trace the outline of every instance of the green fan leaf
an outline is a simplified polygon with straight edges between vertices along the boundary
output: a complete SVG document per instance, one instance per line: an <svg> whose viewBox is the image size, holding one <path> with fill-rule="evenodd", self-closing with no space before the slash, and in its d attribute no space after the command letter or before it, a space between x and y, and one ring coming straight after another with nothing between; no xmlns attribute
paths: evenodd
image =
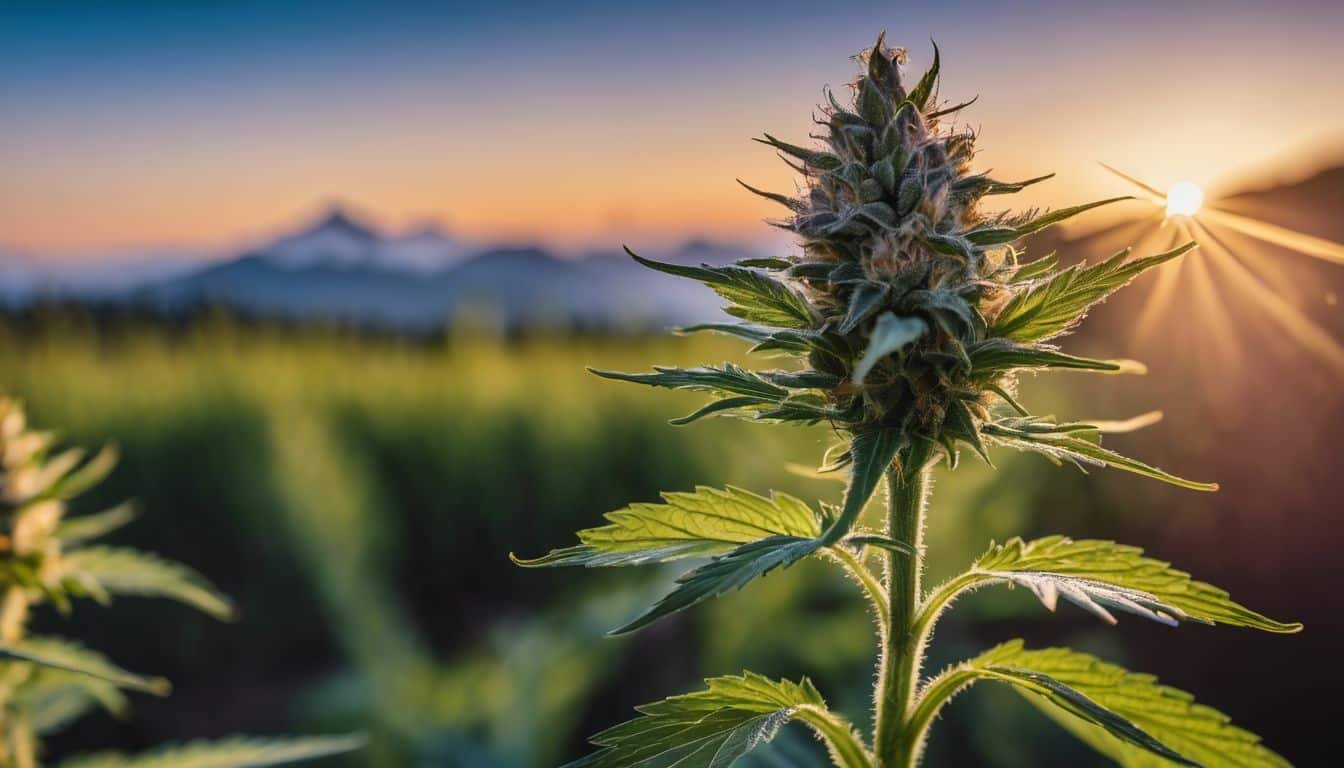
<svg viewBox="0 0 1344 768"><path fill-rule="evenodd" d="M762 190L747 184L740 179L736 179L739 184L752 193L788 208L795 213L799 213L805 210L806 206L802 201L780 194ZM750 264L739 262L740 266L766 266L762 264ZM775 266L776 260L770 260L770 268L782 268ZM788 262L783 262L784 267L788 267Z"/></svg>
<svg viewBox="0 0 1344 768"><path fill-rule="evenodd" d="M97 707L116 717L123 717L130 711L129 700L116 683L90 675L47 666L39 666L15 689L12 701L14 708L23 712L38 735L60 730ZM85 653L102 658L100 654L85 649ZM104 657L103 663L111 665Z"/></svg>
<svg viewBox="0 0 1344 768"><path fill-rule="evenodd" d="M573 768L725 768L753 749L772 740L786 723L795 718L808 724L825 740L835 756L843 756L849 765L868 766L869 759L845 722L827 711L825 701L810 681L775 681L748 671L741 676L729 676L707 679L708 689L637 707L642 716L596 734L589 741L600 750L564 766Z"/></svg>
<svg viewBox="0 0 1344 768"><path fill-rule="evenodd" d="M877 428L862 431L854 435L847 450L847 462L850 467L850 477L841 513L822 536L826 545L832 544L850 532L870 498L902 449L908 445L908 439L901 430Z"/></svg>
<svg viewBox="0 0 1344 768"><path fill-rule="evenodd" d="M1072 540L1058 535L1026 542L1016 537L1001 545L994 545L974 564L972 572L1030 589L1052 611L1060 595L1111 624L1116 621L1107 608L1125 611L1173 626L1182 620L1250 627L1280 634L1301 631L1302 624L1274 621L1231 600L1227 592L1206 583L1193 580L1188 573L1172 568L1169 563L1144 556L1141 549L1103 540Z"/></svg>
<svg viewBox="0 0 1344 768"><path fill-rule="evenodd" d="M667 615L692 606L706 599L739 589L751 581L775 569L787 567L813 554L823 547L833 545L849 533L871 495L907 440L901 431L893 429L869 429L855 435L850 443L851 476L841 514L818 536L814 533L777 534L747 542L716 556L708 563L680 576L674 589L640 617L610 634L618 635L635 631ZM556 564L568 564L567 559L590 557L591 553L580 548L555 551L540 560L545 561L556 557ZM537 562L546 566L552 562Z"/></svg>
<svg viewBox="0 0 1344 768"><path fill-rule="evenodd" d="M78 468L66 474L51 487L49 495L61 499L71 499L102 482L114 468L119 458L119 451L111 445L104 447L91 459Z"/></svg>
<svg viewBox="0 0 1344 768"><path fill-rule="evenodd" d="M840 158L830 153L811 150L784 142L767 133L763 138L752 139L757 142L768 145L785 154L798 159L806 166L816 170L825 171L835 170L841 166L843 162Z"/></svg>
<svg viewBox="0 0 1344 768"><path fill-rule="evenodd" d="M788 395L788 390L766 380L758 374L731 363L725 363L721 366L704 366L687 369L654 365L654 373L640 374L608 371L589 368L589 372L604 378L667 388L717 392L754 397L775 401L780 400Z"/></svg>
<svg viewBox="0 0 1344 768"><path fill-rule="evenodd" d="M1088 310L1127 284L1141 273L1178 257L1195 247L1195 242L1190 242L1167 252L1128 261L1128 249L1094 266L1078 265L1054 272L1015 296L995 318L990 328L991 335L1025 342L1042 341L1066 332L1082 320Z"/></svg>
<svg viewBox="0 0 1344 768"><path fill-rule="evenodd" d="M1258 737L1231 724L1227 715L1195 702L1190 694L1159 684L1154 676L1132 673L1089 655L1064 648L1026 650L1020 641L1009 641L968 662L974 677L1007 682L1032 702L1080 725L1094 736L1088 743L1104 742L1114 746L1109 755L1119 757L1142 755L1146 759L1136 763L1121 759L1124 765L1191 765L1209 768L1287 768L1288 762L1262 745Z"/></svg>
<svg viewBox="0 0 1344 768"><path fill-rule="evenodd" d="M607 514L608 525L578 532L581 544L553 551L542 557L530 560L514 559L519 565L531 567L574 566L598 567L638 565L666 562L683 558L724 554L743 544L774 536L814 538L821 534L822 519L808 505L795 497L780 493L765 497L731 486L723 490L700 486L693 492L662 493L664 503L637 503Z"/></svg>
<svg viewBox="0 0 1344 768"><path fill-rule="evenodd" d="M63 577L74 580L94 595L128 595L170 598L191 606L220 619L231 619L235 613L231 602L202 576L187 566L160 558L154 555L123 548L91 547L73 551L62 558Z"/></svg>
<svg viewBox="0 0 1344 768"><path fill-rule="evenodd" d="M367 738L357 735L290 738L270 738L232 737L216 741L199 741L165 747L134 756L111 753L102 753L71 758L61 763L59 768L260 768L298 763L335 756L363 748Z"/></svg>
<svg viewBox="0 0 1344 768"><path fill-rule="evenodd" d="M76 545L102 537L120 528L134 520L137 514L136 505L130 501L97 513L80 517L62 519L54 535L67 547Z"/></svg>
<svg viewBox="0 0 1344 768"><path fill-rule="evenodd" d="M940 70L940 54L936 43L933 43L934 55L932 64L909 94L908 99L921 111L925 110L933 97L938 81Z"/></svg>
<svg viewBox="0 0 1344 768"><path fill-rule="evenodd" d="M725 323L702 323L677 329L677 334L688 334L700 332L711 332L731 336L756 343L764 341L770 338L775 329L749 324Z"/></svg>
<svg viewBox="0 0 1344 768"><path fill-rule="evenodd" d="M890 312L884 312L877 317L866 350L854 368L853 379L857 384L861 384L876 365L884 358L906 347L929 332L929 328L926 321L918 317L899 317Z"/></svg>
<svg viewBox="0 0 1344 768"><path fill-rule="evenodd" d="M777 406L777 401L757 397L739 396L713 401L687 415L670 419L668 423L675 426L684 426L706 417L718 415L742 415L740 411L754 411L759 412L762 407Z"/></svg>
<svg viewBox="0 0 1344 768"><path fill-rule="evenodd" d="M1055 461L1064 460L1116 468L1193 490L1210 492L1219 489L1217 484L1188 480L1101 447L1099 443L1099 430L1096 425L1081 423L1058 424L1030 418L1010 418L982 425L982 434L999 444L1040 453ZM1084 439L1080 434L1093 439Z"/></svg>
<svg viewBox="0 0 1344 768"><path fill-rule="evenodd" d="M1053 178L1055 174L1051 173L1018 182L998 182L991 179L986 179L987 185L982 194L989 195L1013 194L1021 191L1027 187Z"/></svg>
<svg viewBox="0 0 1344 768"><path fill-rule="evenodd" d="M965 234L965 238L975 245L985 247L1006 244L1095 208L1116 202L1135 199L1131 196L1122 196L1051 211L1017 226L999 226L973 230Z"/></svg>
<svg viewBox="0 0 1344 768"><path fill-rule="evenodd" d="M1056 270L1058 266L1058 258L1054 252L1028 262L1020 263L1013 271L1013 282L1024 283L1043 278Z"/></svg>
<svg viewBox="0 0 1344 768"><path fill-rule="evenodd" d="M128 672L112 663L103 655L85 648L75 643L54 638L30 637L13 646L0 646L0 659L32 663L41 666L92 677L125 689L142 691L162 696L169 694L171 687L166 679L144 677Z"/></svg>
<svg viewBox="0 0 1344 768"><path fill-rule="evenodd" d="M1147 370L1142 364L1131 360L1099 360L1066 354L1049 345L1041 344L1019 344L1004 338L992 338L968 347L967 352L974 374L997 374L1015 370L1062 369L1093 371L1112 373L1142 373Z"/></svg>
<svg viewBox="0 0 1344 768"><path fill-rule="evenodd" d="M679 577L676 588L638 618L610 633L614 635L626 634L644 627L665 616L692 606L709 598L740 589L753 580L777 568L787 567L815 553L823 544L822 539L791 536L772 536L744 544Z"/></svg>
<svg viewBox="0 0 1344 768"><path fill-rule="evenodd" d="M129 709L129 702L115 684L86 675L48 667L38 667L30 677L15 688L11 701L12 708L22 712L35 733L41 735L61 729L98 707L115 716L124 716Z"/></svg>
<svg viewBox="0 0 1344 768"><path fill-rule="evenodd" d="M737 266L691 266L663 263L641 257L626 249L628 254L639 263L654 270L703 282L730 303L724 312L749 322L785 328L806 328L812 324L812 310L805 299L785 283L758 270Z"/></svg>
<svg viewBox="0 0 1344 768"><path fill-rule="evenodd" d="M857 286L850 300L849 310L837 331L842 334L849 334L862 323L882 308L891 289L886 284L873 282L864 282Z"/></svg>

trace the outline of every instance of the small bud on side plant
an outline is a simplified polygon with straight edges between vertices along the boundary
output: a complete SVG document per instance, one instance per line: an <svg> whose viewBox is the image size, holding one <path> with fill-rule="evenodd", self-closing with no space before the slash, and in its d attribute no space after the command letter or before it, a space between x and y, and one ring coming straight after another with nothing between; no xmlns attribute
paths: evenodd
<svg viewBox="0 0 1344 768"><path fill-rule="evenodd" d="M579 543L518 564L526 566L615 566L659 563L696 555L710 560L682 575L671 593L615 633L634 630L808 557L819 557L849 572L873 606L879 647L873 733L861 736L808 682L775 681L753 674L709 679L707 689L644 706L640 717L591 737L597 751L571 766L723 766L770 738L791 718L812 728L840 767L918 765L930 724L954 694L976 681L1002 682L1055 714L1103 752L1125 765L1283 766L1288 763L1215 711L1153 680L1064 648L1029 650L1013 640L928 678L921 668L934 625L961 593L994 583L1023 586L1054 611L1060 597L1112 624L1118 611L1171 625L1189 621L1294 633L1302 627L1267 618L1232 601L1226 593L1125 545L1054 537L995 545L960 576L931 590L922 587L924 519L931 467L941 459L954 469L964 449L989 463L992 445L1039 453L1058 464L1108 466L1197 491L1216 491L1214 484L1186 480L1103 447L1101 435L1154 422L1061 422L1032 414L1016 395L1016 378L1022 371L1142 372L1134 361L1089 359L1066 353L1052 343L1081 323L1088 310L1147 270L1183 255L1193 242L1165 253L1133 257L1126 250L1096 264L1060 267L1052 256L1027 261L1014 244L1025 236L1120 197L1033 215L989 214L980 210L985 197L1012 194L1050 177L1004 182L971 170L976 135L952 127L949 118L968 104L944 106L937 99L941 57L912 85L903 78L904 51L887 49L881 36L867 52L849 106L826 94L824 143L803 147L766 134L762 139L804 178L803 192L794 197L742 186L782 206L786 217L771 223L797 234L800 253L789 258L748 260L732 266L682 266L631 256L652 269L703 282L723 298L732 321L684 329L731 335L794 363L786 369L751 370L729 363L637 373L593 371L610 379L711 393L714 400L674 424L725 414L768 423L832 424L840 438L821 470L848 472L846 496L838 509L777 493L764 496L733 487L664 494L664 504L638 504L607 514L608 524L578 532ZM882 531L859 528L859 513L882 482L888 489L886 524ZM887 560L880 570L869 566L870 547Z"/></svg>
<svg viewBox="0 0 1344 768"><path fill-rule="evenodd" d="M129 502L98 513L67 517L67 502L100 483L115 468L117 451L106 447L90 459L79 447L53 451L54 434L29 430L23 408L17 401L0 395L0 681L0 765L4 768L37 768L44 736L99 708L121 716L131 708L125 691L166 696L172 687L165 678L140 676L122 669L100 653L63 638L31 636L27 631L31 611L46 604L68 614L75 600L86 597L106 605L119 596L151 596L176 600L220 619L231 619L235 613L231 602L191 568L140 551L91 543L133 521L136 509ZM362 746L362 735L284 739L233 738L165 747L136 757L106 752L64 760L61 768L199 768L284 765L343 753ZM170 631L159 625L147 629L156 632Z"/></svg>

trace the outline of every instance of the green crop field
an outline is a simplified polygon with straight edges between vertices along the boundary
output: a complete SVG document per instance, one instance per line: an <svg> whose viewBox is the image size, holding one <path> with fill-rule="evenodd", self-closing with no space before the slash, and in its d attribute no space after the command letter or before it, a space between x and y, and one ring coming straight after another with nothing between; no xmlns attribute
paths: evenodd
<svg viewBox="0 0 1344 768"><path fill-rule="evenodd" d="M598 641L667 586L672 572L651 573L644 582L601 571L563 572L547 578L511 566L507 554L539 555L630 499L653 500L660 489L690 489L695 482L781 489L807 498L838 501L841 483L806 476L831 441L825 425L781 431L723 418L674 429L665 422L700 405L697 397L648 391L592 377L584 366L637 370L652 364L741 359L741 345L721 339L537 337L519 341L456 337L425 343L207 322L173 330L127 323L108 330L67 318L0 329L0 388L25 400L37 426L56 428L70 444L117 443L124 457L111 479L86 501L89 508L134 496L142 516L118 538L193 565L239 601L240 620L224 625L182 609L127 599L108 612L76 607L69 632L134 669L166 674L176 686L171 700L137 699L137 717L122 723L97 714L52 742L57 749L146 745L173 738L330 727L372 730L372 746L349 760L354 765L440 764L547 765L576 752L582 736L660 690L690 687L703 675L753 666L786 675L805 661L851 711L864 711L869 620L846 584L809 563L765 580L748 602L729 595L634 639ZM940 525L932 547L949 556L936 579L983 548L983 532L1019 529L1034 488L1053 475L1037 458L997 456L1004 471L1025 467L1011 497L987 492L988 473L967 467L939 498L938 516L974 518L974 526ZM647 689L612 682L635 668ZM167 629L149 636L139 629L156 621ZM765 624L778 630L763 638L753 629ZM968 619L992 609L976 602Z"/></svg>

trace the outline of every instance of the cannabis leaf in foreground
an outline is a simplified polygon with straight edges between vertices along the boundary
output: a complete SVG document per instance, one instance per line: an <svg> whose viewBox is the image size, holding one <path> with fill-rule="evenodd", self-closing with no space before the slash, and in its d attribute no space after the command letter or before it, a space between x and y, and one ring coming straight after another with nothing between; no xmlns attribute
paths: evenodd
<svg viewBox="0 0 1344 768"><path fill-rule="evenodd" d="M171 688L167 680L131 674L96 652L66 640L30 636L27 629L33 608L48 602L66 612L73 597L93 597L106 603L113 594L160 596L178 600L222 619L232 616L232 604L198 573L185 566L129 549L83 546L125 525L136 516L131 502L83 517L67 518L67 501L105 479L117 460L116 449L105 448L86 462L87 452L77 447L50 454L53 434L28 430L23 406L8 397L0 398L0 560L0 761L1 766L36 766L43 746L40 738L100 706L117 715L127 710L123 689L165 696ZM276 765L332 755L362 746L362 736L267 742L237 738L213 744L201 742L131 758L112 754L70 759L64 764L86 768L240 768Z"/></svg>
<svg viewBox="0 0 1344 768"><path fill-rule="evenodd" d="M105 603L114 595L127 595L170 598L191 606L220 619L230 619L235 615L231 601L194 570L184 565L166 560L151 554L123 548L90 547L72 551L62 559L63 574Z"/></svg>
<svg viewBox="0 0 1344 768"><path fill-rule="evenodd" d="M825 701L810 681L774 681L749 671L741 676L726 676L707 680L708 689L637 707L642 716L595 734L590 740L600 751L568 764L565 768L648 768L676 766L680 768L724 768L754 748L770 741L790 719L802 720L815 730L835 755L862 762L845 764L868 766L868 757L847 723L826 710Z"/></svg>
<svg viewBox="0 0 1344 768"><path fill-rule="evenodd" d="M1193 580L1189 574L1171 567L1169 563L1143 556L1143 549L1103 540L1072 540L1058 535L1027 542L1015 537L1004 544L992 546L973 566L972 574L1023 586L1031 590L1052 611L1059 595L1112 624L1116 621L1106 608L1119 609L1170 625L1182 620L1243 626L1279 633L1300 632L1302 624L1274 621L1231 600L1227 592L1206 583Z"/></svg>

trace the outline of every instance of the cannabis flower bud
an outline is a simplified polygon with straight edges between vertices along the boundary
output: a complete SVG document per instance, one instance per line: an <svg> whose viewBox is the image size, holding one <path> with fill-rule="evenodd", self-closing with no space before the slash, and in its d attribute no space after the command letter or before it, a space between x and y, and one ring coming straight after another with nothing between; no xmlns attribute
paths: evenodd
<svg viewBox="0 0 1344 768"><path fill-rule="evenodd" d="M1066 368L1116 372L1137 367L1125 361L1090 360L1062 353L1046 342L1070 330L1088 310L1144 270L1184 253L1193 243L1153 257L1128 261L1128 250L1094 266L1059 268L1052 256L1025 263L1014 241L1086 210L1127 198L1119 197L1041 214L984 213L980 207L986 197L1014 193L1051 175L1007 184L971 170L976 136L951 124L950 117L970 103L941 108L937 101L940 62L936 46L931 68L908 91L899 72L904 51L887 49L882 38L861 57L867 69L853 85L852 105L846 108L827 92L817 149L793 145L768 134L756 141L773 146L805 182L797 198L745 187L788 208L792 216L770 223L798 234L802 254L782 259L750 259L728 267L670 265L633 256L648 267L701 280L732 302L725 311L747 322L690 327L730 334L755 342L754 351L776 350L805 360L803 371L748 371L733 365L641 374L597 372L605 376L661 386L709 390L725 396L676 424L710 414L747 416L762 421L829 422L853 437L882 435L899 463L910 450L941 452L955 465L961 443L985 457L986 440L1042 451L1054 457L1113 463L1097 444L1096 430L1035 419L1013 398L1017 371ZM853 461L852 448L843 445L829 468Z"/></svg>

